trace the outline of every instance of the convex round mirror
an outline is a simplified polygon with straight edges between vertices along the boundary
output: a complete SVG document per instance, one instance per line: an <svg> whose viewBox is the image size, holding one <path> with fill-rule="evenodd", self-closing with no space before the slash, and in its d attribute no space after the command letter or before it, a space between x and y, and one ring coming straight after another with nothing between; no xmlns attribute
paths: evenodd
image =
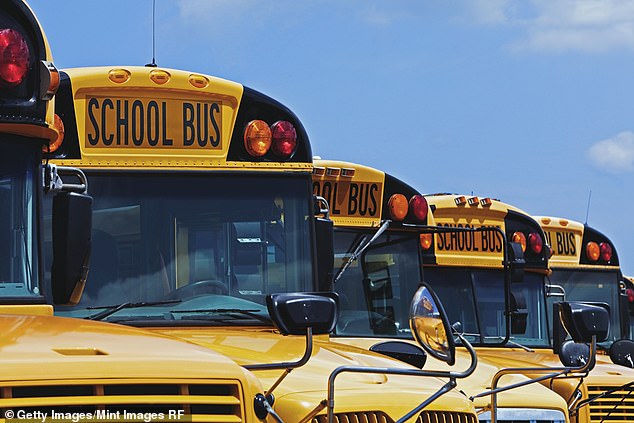
<svg viewBox="0 0 634 423"><path fill-rule="evenodd" d="M415 338L425 351L434 357L447 363L453 365L455 361L455 345L448 319L440 301L437 296L429 286L422 283L415 294L411 303L409 317L411 330Z"/></svg>

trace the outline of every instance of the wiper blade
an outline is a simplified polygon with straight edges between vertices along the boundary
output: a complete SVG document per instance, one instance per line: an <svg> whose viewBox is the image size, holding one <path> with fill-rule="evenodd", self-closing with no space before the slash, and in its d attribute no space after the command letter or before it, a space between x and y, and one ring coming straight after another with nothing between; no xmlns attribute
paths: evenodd
<svg viewBox="0 0 634 423"><path fill-rule="evenodd" d="M270 318L256 313L262 310L254 309L248 309L226 308L216 308L214 309L204 309L182 310L171 310L171 314L192 313L203 313L232 314L238 314L252 318L265 323L270 323L272 322Z"/></svg>
<svg viewBox="0 0 634 423"><path fill-rule="evenodd" d="M137 308L141 307L150 306L170 304L179 303L183 300L171 300L167 301L145 302L125 302L121 304L108 306L90 307L86 309L106 309L91 316L86 317L85 319L90 320L102 320L111 315L123 309L132 308Z"/></svg>
<svg viewBox="0 0 634 423"><path fill-rule="evenodd" d="M378 238L387 230L392 220L386 220L378 229L374 235L370 239L364 243L360 243L352 254L348 255L346 260L343 265L333 279L333 283L337 282L352 263L357 260L360 255Z"/></svg>
<svg viewBox="0 0 634 423"><path fill-rule="evenodd" d="M506 343L520 348L528 352L534 352L534 350L510 339L506 339ZM488 336L484 338L504 340L505 338L506 337L498 336Z"/></svg>

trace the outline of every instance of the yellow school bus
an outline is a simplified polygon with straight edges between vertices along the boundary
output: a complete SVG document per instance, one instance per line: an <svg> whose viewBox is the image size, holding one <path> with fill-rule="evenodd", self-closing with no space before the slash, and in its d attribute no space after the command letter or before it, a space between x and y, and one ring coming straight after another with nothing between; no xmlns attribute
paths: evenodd
<svg viewBox="0 0 634 423"><path fill-rule="evenodd" d="M334 244L334 290L339 294L341 306L340 316L336 328L336 341L379 351L393 340L412 340L413 336L408 323L409 300L421 281L427 279L423 269L422 253L432 248L432 235L428 228L435 226L434 217L424 196L407 184L391 175L369 167L347 162L324 160L316 160L313 176L313 193L325 198L330 204L331 217L335 225ZM499 421L529 422L533 421L558 422L568 421L566 404L561 397L542 385L534 384L508 391L500 395L497 412ZM480 357L475 373L459 383L459 389L471 396L490 389L492 377L501 368L493 361ZM476 236L480 247L486 242L493 251L502 247L502 241L496 232L466 234ZM447 310L455 310L461 302L468 300L459 288L442 298ZM478 418L482 421L489 421L490 396L474 400L476 407L482 412ZM467 367L468 355L463 351L456 359L458 368ZM429 357L425 367L443 368L443 364ZM464 233L448 233L437 236L447 237L446 245L457 236L465 237ZM508 384L526 380L522 375L504 380ZM447 293L447 289L436 286L438 292ZM459 319L469 329L470 321ZM500 294L499 302L505 299Z"/></svg>
<svg viewBox="0 0 634 423"><path fill-rule="evenodd" d="M550 252L544 232L537 221L521 210L495 199L470 195L441 195L426 195L437 226L482 226L500 228L511 245L509 252L520 260L514 265L505 265L506 260L497 245L503 240L502 236L492 244L491 240L468 235L436 234L434 243L424 255L425 265L425 278L438 290L440 298L448 304L447 311L453 320L464 322L464 330L477 347L479 356L498 363L503 367L526 368L588 362L587 351L578 350L569 354L570 343L553 345L548 321L557 322L546 298L554 292L547 290L550 271L548 260ZM571 421L582 422L600 421L613 423L627 421L631 399L631 383L634 379L630 369L605 363L598 359L597 364L585 378L557 379L544 383L562 396L568 404ZM562 352L558 355L554 354L553 348ZM534 376L528 369L525 374Z"/></svg>
<svg viewBox="0 0 634 423"><path fill-rule="evenodd" d="M547 280L546 291L550 303L563 297L567 300L602 302L608 304L611 310L610 335L609 339L600 344L602 353L596 359L604 364L606 374L624 373L629 380L634 380L634 372L624 370L622 366L633 369L634 344L631 340L630 325L630 297L628 293L628 279L622 275L619 258L615 245L607 236L587 224L564 218L549 216L534 216L543 229L552 254L549 260L551 273ZM589 380L589 395L604 395L589 405L591 417L595 419L603 418L610 404L620 402L618 413L624 416L634 414L634 395L625 389L611 393L606 393L607 387L603 387ZM557 339L558 332L554 330L555 339L552 345L556 347L561 341ZM611 361L620 366L610 366ZM622 379L625 383L628 379Z"/></svg>
<svg viewBox="0 0 634 423"><path fill-rule="evenodd" d="M271 294L323 291L330 274L331 254L322 254L318 244L332 251L332 241L322 229L329 221L315 219L315 202L311 193L312 156L308 138L299 119L281 103L243 85L211 76L179 70L147 67L103 67L64 70L55 108L65 128L64 140L51 157L55 163L81 168L90 179L90 191L94 198L91 270L81 302L76 306L56 309L59 315L135 326L206 347L224 354L252 372L263 386L271 408L281 420L298 422L348 421L393 422L444 385L438 379L371 373L346 374L329 385L329 376L340 366L411 369L403 363L365 350L330 342L327 334L315 336L284 335L272 325ZM476 421L473 406L464 395L453 390L407 421ZM290 364L304 353L305 360L294 369ZM333 384L337 399L336 404L330 394Z"/></svg>
<svg viewBox="0 0 634 423"><path fill-rule="evenodd" d="M248 371L223 355L195 346L137 329L99 322L92 322L53 316L52 303L72 303L79 300L86 276L90 236L91 199L84 194L86 183L79 171L42 165L42 151L54 150L61 128L55 123L53 101L59 82L59 73L53 64L48 43L32 10L21 0L4 0L0 6L0 202L2 206L0 213L0 326L0 360L3 370L0 380L0 420L5 421L151 421L215 421L250 422L259 421L254 411L253 399L264 391L258 380ZM53 196L53 262L51 271L44 269L41 245L43 220L41 210L45 189L47 196ZM50 273L51 284L43 284L44 273ZM69 183L67 177L80 179L79 183Z"/></svg>

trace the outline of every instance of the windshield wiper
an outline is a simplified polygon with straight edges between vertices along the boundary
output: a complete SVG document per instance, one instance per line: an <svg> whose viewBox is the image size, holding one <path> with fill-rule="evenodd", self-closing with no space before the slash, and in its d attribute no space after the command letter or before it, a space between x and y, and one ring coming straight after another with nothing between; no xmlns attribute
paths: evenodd
<svg viewBox="0 0 634 423"><path fill-rule="evenodd" d="M534 352L534 350L510 339L506 339L506 343L520 348L528 352ZM497 339L504 340L505 338L506 337L498 336L486 336L485 339L487 338L492 339Z"/></svg>
<svg viewBox="0 0 634 423"><path fill-rule="evenodd" d="M106 309L91 316L86 317L85 319L90 320L102 320L107 317L123 309L132 308L137 308L141 307L150 306L170 304L179 303L183 300L171 300L167 301L145 302L125 302L121 304L117 305L106 306L92 307L87 307L87 309Z"/></svg>
<svg viewBox="0 0 634 423"><path fill-rule="evenodd" d="M248 309L226 308L216 308L214 309L205 309L183 310L171 310L171 314L194 313L210 313L225 314L229 315L233 314L237 314L249 317L256 320L269 324L272 322L270 318L256 313L262 310L254 309Z"/></svg>
<svg viewBox="0 0 634 423"><path fill-rule="evenodd" d="M334 278L333 283L336 283L351 264L358 259L359 256L381 235L385 232L389 226L392 220L386 220L378 229L374 235L365 243L360 243L357 247L351 254L347 256L347 259Z"/></svg>

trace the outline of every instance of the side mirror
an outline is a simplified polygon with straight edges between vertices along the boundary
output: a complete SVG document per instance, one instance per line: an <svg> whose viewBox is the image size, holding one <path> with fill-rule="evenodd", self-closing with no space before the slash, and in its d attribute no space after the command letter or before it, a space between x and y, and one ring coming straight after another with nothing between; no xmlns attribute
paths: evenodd
<svg viewBox="0 0 634 423"><path fill-rule="evenodd" d="M337 308L336 294L329 294L325 295L302 293L284 293L280 294L274 294L267 296L266 301L268 310L273 322L283 335L305 335L310 327L313 334L327 334L333 331L335 327L338 313Z"/></svg>
<svg viewBox="0 0 634 423"><path fill-rule="evenodd" d="M524 275L524 271L525 263L524 254L522 250L521 244L514 242L508 242L508 256L511 282L519 283L523 281Z"/></svg>
<svg viewBox="0 0 634 423"><path fill-rule="evenodd" d="M596 336L597 342L601 342L607 339L609 332L610 325L609 314L609 305L602 303L562 302L561 304L559 316L564 327L575 342L582 342L586 343L591 342L593 336Z"/></svg>
<svg viewBox="0 0 634 423"><path fill-rule="evenodd" d="M422 282L414 296L410 308L409 318L411 330L415 338L425 351L434 357L447 363L452 366L455 361L455 345L452 333L452 329L449 324L447 316L437 296L430 287Z"/></svg>
<svg viewBox="0 0 634 423"><path fill-rule="evenodd" d="M317 277L317 290L323 292L329 292L334 291L333 281L334 261L334 231L333 222L329 217L329 210L327 201L321 197L315 197L315 214L323 214L323 218L319 216L315 217L315 221Z"/></svg>
<svg viewBox="0 0 634 423"><path fill-rule="evenodd" d="M560 360L564 366L571 367L579 367L587 363L590 358L591 354L590 346L585 343L579 343L569 340L562 343L558 356L559 355Z"/></svg>
<svg viewBox="0 0 634 423"><path fill-rule="evenodd" d="M524 295L520 292L511 292L511 334L526 334L528 312Z"/></svg>
<svg viewBox="0 0 634 423"><path fill-rule="evenodd" d="M614 342L610 348L609 354L611 359L613 363L626 367L630 368L634 368L634 341L630 340L623 339L618 341Z"/></svg>
<svg viewBox="0 0 634 423"><path fill-rule="evenodd" d="M53 302L60 305L73 305L79 302L86 282L90 253L92 217L92 197L72 192L64 192L56 195L53 200L52 234L53 238L53 261L51 271Z"/></svg>
<svg viewBox="0 0 634 423"><path fill-rule="evenodd" d="M375 352L388 356L411 365L422 370L426 361L427 356L424 350L418 346L413 344L401 341L385 341L371 346L369 350Z"/></svg>

